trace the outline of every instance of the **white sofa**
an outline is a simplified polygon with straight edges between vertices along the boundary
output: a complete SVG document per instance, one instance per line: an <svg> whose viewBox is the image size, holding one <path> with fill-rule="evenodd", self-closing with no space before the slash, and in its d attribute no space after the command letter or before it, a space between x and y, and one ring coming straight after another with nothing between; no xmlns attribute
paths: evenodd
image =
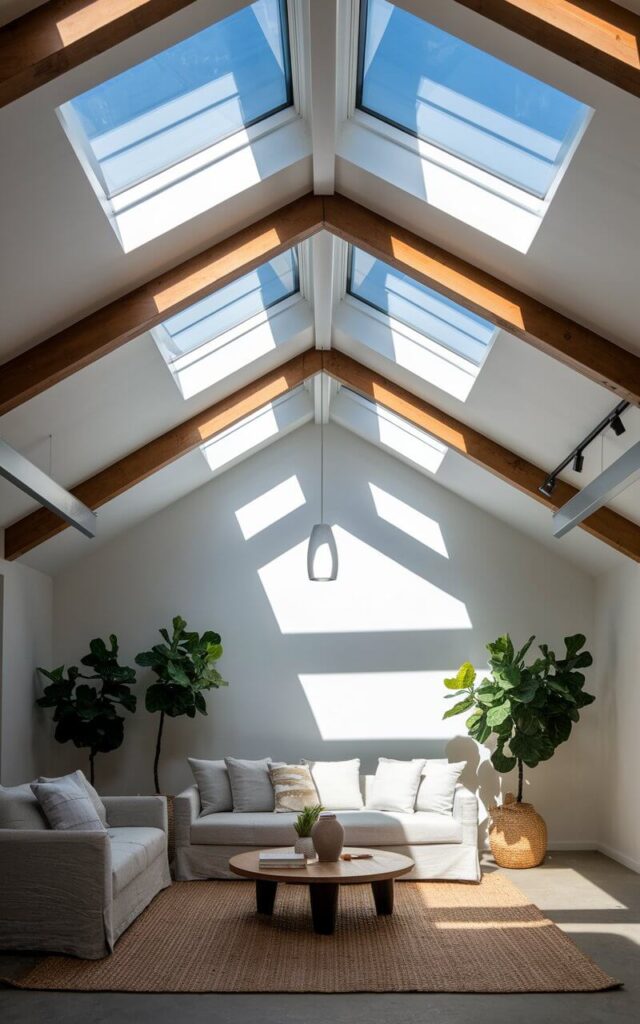
<svg viewBox="0 0 640 1024"><path fill-rule="evenodd" d="M415 866L412 872L403 877L407 880L450 880L478 882L480 878L478 847L478 801L477 796L458 783L456 787L452 815L429 812L400 813L367 809L335 812L345 829L345 846L370 847L405 854L413 859ZM180 880L219 879L237 878L227 868L230 857L245 850L292 846L296 837L293 826L297 815L293 813L258 812L240 813L231 811L202 815L198 787L194 784L175 798L175 877ZM374 776L361 776L361 787L365 801Z"/></svg>

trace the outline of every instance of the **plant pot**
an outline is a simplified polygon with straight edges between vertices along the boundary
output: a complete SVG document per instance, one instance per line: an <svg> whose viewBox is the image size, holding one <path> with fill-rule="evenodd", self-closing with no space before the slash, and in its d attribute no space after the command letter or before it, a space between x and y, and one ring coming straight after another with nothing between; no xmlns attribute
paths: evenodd
<svg viewBox="0 0 640 1024"><path fill-rule="evenodd" d="M521 869L538 866L544 859L547 847L547 831L545 822L530 803L517 803L512 794L507 794L504 803L490 808L491 820L489 831L490 847L495 860L500 867Z"/></svg>
<svg viewBox="0 0 640 1024"><path fill-rule="evenodd" d="M313 843L320 862L337 862L343 849L344 839L344 829L335 814L327 813L320 815L312 830Z"/></svg>
<svg viewBox="0 0 640 1024"><path fill-rule="evenodd" d="M303 837L297 837L294 847L294 852L303 854L308 859L315 859L316 853L312 836L305 836Z"/></svg>

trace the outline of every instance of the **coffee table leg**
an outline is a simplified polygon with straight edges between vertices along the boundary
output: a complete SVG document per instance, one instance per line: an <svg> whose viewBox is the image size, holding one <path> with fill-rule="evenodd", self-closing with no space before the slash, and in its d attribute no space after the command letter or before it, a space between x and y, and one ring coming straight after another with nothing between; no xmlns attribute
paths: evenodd
<svg viewBox="0 0 640 1024"><path fill-rule="evenodd" d="M393 913L394 897L394 879L375 881L371 883L376 909L378 915L389 915Z"/></svg>
<svg viewBox="0 0 640 1024"><path fill-rule="evenodd" d="M339 885L327 883L309 885L310 899L313 923L314 933L329 935L334 933L335 927Z"/></svg>
<svg viewBox="0 0 640 1024"><path fill-rule="evenodd" d="M267 915L271 915L273 911L277 888L277 882L257 879L256 882L256 901L257 913Z"/></svg>

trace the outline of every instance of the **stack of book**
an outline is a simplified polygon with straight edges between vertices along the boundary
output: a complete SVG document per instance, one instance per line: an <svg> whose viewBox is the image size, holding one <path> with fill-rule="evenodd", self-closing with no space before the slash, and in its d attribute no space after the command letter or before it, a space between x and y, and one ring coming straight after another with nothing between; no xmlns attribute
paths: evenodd
<svg viewBox="0 0 640 1024"><path fill-rule="evenodd" d="M277 868L304 868L306 864L306 859L304 855L296 853L293 850L289 851L261 851L259 855L259 867L272 869Z"/></svg>

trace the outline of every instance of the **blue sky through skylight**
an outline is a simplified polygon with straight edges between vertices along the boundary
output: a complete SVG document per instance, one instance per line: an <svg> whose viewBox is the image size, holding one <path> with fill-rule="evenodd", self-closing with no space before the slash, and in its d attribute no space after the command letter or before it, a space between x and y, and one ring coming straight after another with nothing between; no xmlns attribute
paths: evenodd
<svg viewBox="0 0 640 1024"><path fill-rule="evenodd" d="M251 5L81 95L62 108L86 139L91 163L109 196L263 119L292 103L289 49L285 0L259 0Z"/></svg>
<svg viewBox="0 0 640 1024"><path fill-rule="evenodd" d="M418 332L479 366L483 361L489 346L496 332L494 325L380 260L353 246L351 252L349 278L349 292L355 297L407 325Z"/></svg>
<svg viewBox="0 0 640 1024"><path fill-rule="evenodd" d="M245 275L163 322L161 346L168 362L191 352L295 293L299 288L296 250L290 249Z"/></svg>
<svg viewBox="0 0 640 1024"><path fill-rule="evenodd" d="M585 122L589 108L569 96L384 0L362 0L358 107L540 197L545 197L574 139Z"/></svg>

